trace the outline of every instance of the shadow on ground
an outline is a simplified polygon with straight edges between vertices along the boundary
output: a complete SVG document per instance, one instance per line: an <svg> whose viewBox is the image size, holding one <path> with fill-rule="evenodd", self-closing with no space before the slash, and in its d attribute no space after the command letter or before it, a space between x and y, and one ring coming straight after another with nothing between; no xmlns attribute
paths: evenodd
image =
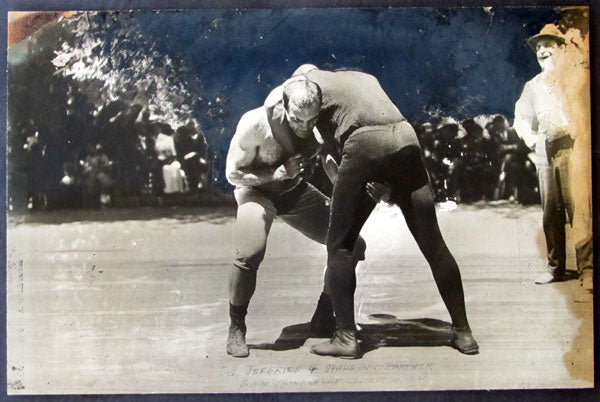
<svg viewBox="0 0 600 402"><path fill-rule="evenodd" d="M382 347L411 347L420 346L424 347L445 346L451 346L451 324L440 320L425 318L402 320L388 314L373 314L368 317L378 323L369 324L359 323L359 338L361 342L361 355ZM302 323L285 327L279 336L273 343L253 344L248 346L252 349L283 351L300 348L310 338L321 337L310 332L310 323Z"/></svg>

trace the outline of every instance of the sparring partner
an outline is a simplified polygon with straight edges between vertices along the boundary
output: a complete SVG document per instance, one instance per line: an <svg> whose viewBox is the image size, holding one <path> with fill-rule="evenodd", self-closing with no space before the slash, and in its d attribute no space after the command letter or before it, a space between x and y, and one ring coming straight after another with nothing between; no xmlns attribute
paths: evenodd
<svg viewBox="0 0 600 402"><path fill-rule="evenodd" d="M250 355L245 339L246 331L245 318L250 300L256 288L257 271L264 256L269 232L273 221L276 216L306 236L325 245L329 216L329 198L303 179L311 165L310 159L318 154L322 147L313 134L313 130L320 108L321 98L318 87L299 76L272 92L275 99L282 99L282 90L295 93L293 102L270 105L262 107L249 111L241 117L229 148L226 165L226 175L229 182L235 186L234 194L238 205L235 232L236 257L229 275L230 325L226 349L228 354L238 358ZM328 337L336 330L331 301L324 288L311 322L311 332ZM350 253L348 266L356 267L358 261L364 259L365 244L363 238L358 238ZM332 165L331 159L323 158L326 165ZM290 130L287 121L291 122L295 130ZM269 122L276 128L276 133L271 130Z"/></svg>
<svg viewBox="0 0 600 402"><path fill-rule="evenodd" d="M400 207L410 230L431 268L436 284L452 320L451 346L466 354L478 354L478 345L473 337L467 320L462 283L458 266L443 240L436 217L432 189L421 156L420 146L414 130L385 93L374 76L354 71L323 72L313 65L302 65L293 76L302 75L321 89L321 105L316 127L324 139L335 141L342 157L332 193L330 219L327 237L328 263L326 273L326 287L333 302L337 329L329 341L314 345L311 351L316 354L353 358L360 357L354 313L354 293L356 284L354 248L362 227L376 204L368 194L366 184L373 181L391 186L391 201ZM302 102L295 97L310 97L298 90L288 94L284 92L281 102L298 105ZM289 126L293 132L301 133L300 128L291 121ZM306 108L312 118L314 110Z"/></svg>

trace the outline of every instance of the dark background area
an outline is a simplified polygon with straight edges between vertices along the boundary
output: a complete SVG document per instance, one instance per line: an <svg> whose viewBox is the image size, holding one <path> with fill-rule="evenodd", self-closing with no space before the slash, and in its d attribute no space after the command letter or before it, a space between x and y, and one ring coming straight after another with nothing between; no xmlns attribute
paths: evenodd
<svg viewBox="0 0 600 402"><path fill-rule="evenodd" d="M461 119L485 113L501 113L512 119L513 109L524 83L538 72L537 61L524 40L556 18L556 12L548 8L526 9L449 9L405 8L401 9L298 9L191 12L187 13L163 12L159 14L143 14L139 16L145 35L156 38L173 57L185 57L191 67L190 74L197 76L204 85L203 89L193 88L209 99L222 98L226 103L221 119L200 118L215 156L214 167L219 183L223 183L224 157L239 117L248 109L260 106L270 90L285 80L302 63L312 63L324 69L351 68L375 75L402 113L412 122L429 121L446 115Z"/></svg>
<svg viewBox="0 0 600 402"><path fill-rule="evenodd" d="M139 194L144 184L143 172L148 164L136 150L137 134L141 112L156 89L150 88L147 96L140 96L139 88L148 86L147 81L137 86L130 84L148 77L135 75L136 61L146 57L153 66L147 72L157 77L174 77L165 94L173 98L168 107L197 120L208 144L212 184L218 191L230 192L230 187L224 176L226 153L237 122L245 111L260 106L271 89L285 80L302 63L312 63L324 69L355 69L373 74L411 123L436 122L448 115L460 120L483 114L503 114L511 123L514 104L525 82L539 71L534 54L526 44L526 38L538 32L544 24L558 20L558 9L549 8L400 8L278 9L227 9L180 12L167 10L159 11L104 12L51 23L9 50L8 81L8 156L9 194L25 194L23 173L28 169L24 145L36 130L44 147L44 167L39 169L40 185L55 189L62 177L65 163L77 164L85 159L90 147L100 143L114 162L113 172L131 172L114 178L117 195ZM75 34L89 30L101 44L90 51L102 55L116 74L117 87L122 89L111 102L104 92L102 80L85 80L63 73L51 62L67 42L72 49L90 45ZM185 115L177 122L161 120L159 115L155 121L165 124L171 133L185 123Z"/></svg>
<svg viewBox="0 0 600 402"><path fill-rule="evenodd" d="M383 6L423 6L442 7L449 6L475 6L494 5L499 6L572 5L591 4L592 94L593 98L592 121L593 132L597 133L599 116L597 99L598 89L597 73L598 59L597 50L598 5L597 1L500 1L378 1L374 2L358 1L290 1L277 2L273 1L215 1L193 2L185 0L170 1L167 7L164 2L152 0L124 1L20 1L10 0L1 4L2 9L0 39L6 43L6 10L20 10L104 9L157 8L191 8L202 7L206 8L305 7L328 7L332 5L357 7L378 5ZM465 400L496 400L500 401L525 400L567 400L576 401L597 399L599 394L594 390L533 390L529 391L432 392L394 393L370 393L297 395L279 394L254 395L240 395L233 397L226 395L184 396L169 396L168 399L187 400L294 400L299 401L309 399L314 400L359 400L372 399L389 401L398 399L423 401L428 400L444 401ZM520 64L524 67L518 71L505 70L504 85L495 88L491 85L483 85L465 97L463 90L449 84L446 91L455 93L449 97L438 95L440 105L444 104L448 111L454 110L458 113L470 114L475 110L472 105L503 108L509 109L493 110L498 113L503 111L512 116L512 107L506 99L511 97L515 100L523 83L537 72L534 56L525 46L523 42L503 42L495 44L484 37L471 38L472 42L479 41L480 51L489 46L489 52L496 51L496 56L508 65ZM417 102L402 96L403 91L415 90L419 78L409 75L403 78L402 84L397 81L400 75L393 74L381 65L378 70L364 70L376 75L402 111L411 119L422 119L434 110L419 110ZM463 69L463 63L468 63L469 58L449 54L450 50L461 46L457 37L450 48L444 49L445 37L439 37L432 40L437 43L436 49L443 55L442 61L462 60L457 64L451 63L452 68L441 62L432 67L433 77L427 78L420 90L424 91L431 79L442 76L450 82L459 83L459 87L465 84L454 74ZM165 396L130 396L76 397L66 398L72 400L165 400ZM273 71L269 81L263 77L266 86L277 84L292 72L296 65L290 62ZM268 88L254 83L259 89L249 89L254 95L246 97L246 102L255 98L258 106ZM242 111L256 105L239 101L239 106L231 107L231 115L234 120L238 118ZM232 133L209 140L214 150L225 146ZM599 150L597 136L593 135L594 174L597 176ZM322 59L298 60L298 63L310 61L323 67L330 67L329 55L323 54ZM497 71L494 67L489 70L474 69L479 76L495 80ZM467 96L481 96L482 92L486 94L497 94L485 102L474 102L475 99ZM39 400L39 397L4 397L2 399L21 400ZM244 79L243 67L227 71ZM218 132L217 128L203 122L206 133ZM535 30L534 26L526 26L522 29L529 33L522 33L522 39ZM373 54L385 53L394 51L386 46L384 50L372 49ZM594 206L598 206L598 195L597 186L594 181ZM217 93L220 85L216 82L214 87L207 86L205 90ZM459 103L450 105L443 99L459 99ZM6 138L2 135L0 142L2 149L6 149ZM511 48L516 52L502 52L498 47ZM6 91L1 91L0 101L6 102ZM272 67L276 65L265 58L261 62ZM47 397L50 400L65 400L64 396ZM478 32L484 32L488 27L478 26L475 22ZM423 49L427 44L418 42L413 46ZM256 78L247 73L246 82L249 83ZM547 10L541 11L551 19L553 14ZM279 10L274 13L287 14L291 10ZM1 118L0 127L5 128L6 119ZM4 46L2 52L2 59L7 60ZM6 203L4 190L0 196L1 200ZM301 44L307 43L302 36L298 36ZM436 99L436 94L428 92L432 99ZM339 57L345 52L341 51L335 57ZM594 227L598 227L597 215ZM597 277L594 288L598 289ZM538 21L542 26L546 21ZM362 43L363 38L355 39ZM353 63L352 67L361 67ZM4 236L2 242L5 251ZM5 76L1 79L4 85ZM6 112L4 108L0 116ZM488 77L483 71L488 71ZM6 361L2 354L2 361ZM3 189L6 184L3 180Z"/></svg>

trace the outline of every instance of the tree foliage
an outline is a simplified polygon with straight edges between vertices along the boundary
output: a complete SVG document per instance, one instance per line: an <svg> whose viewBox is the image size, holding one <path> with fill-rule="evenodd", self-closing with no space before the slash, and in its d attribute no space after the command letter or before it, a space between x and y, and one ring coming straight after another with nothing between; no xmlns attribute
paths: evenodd
<svg viewBox="0 0 600 402"><path fill-rule="evenodd" d="M168 53L168 49L159 45L160 41L146 34L132 12L81 12L69 19L63 18L46 26L22 42L9 49L8 150L8 177L9 193L15 204L22 204L33 190L48 193L51 200L64 173L65 165L78 166L97 144L101 144L110 159L114 161L115 191L121 194L136 194L142 188L153 157L152 140L148 143L142 138L155 136L160 132L171 133L189 122L194 112L207 107L201 97L187 89L201 90L202 86L198 78L193 75L182 58ZM31 166L30 149L28 145L33 138L38 145L42 156L36 159L35 166Z"/></svg>
<svg viewBox="0 0 600 402"><path fill-rule="evenodd" d="M116 12L83 12L68 21L67 26L73 34L68 41L63 42L52 61L59 75L72 78L72 85L78 87L94 105L96 114L114 101L123 101L131 105L138 104L148 108L153 117L175 128L184 124L201 98L192 95L188 89L192 75L182 73L188 71L180 59L159 50L156 42L141 32L139 20L134 17L134 12Z"/></svg>

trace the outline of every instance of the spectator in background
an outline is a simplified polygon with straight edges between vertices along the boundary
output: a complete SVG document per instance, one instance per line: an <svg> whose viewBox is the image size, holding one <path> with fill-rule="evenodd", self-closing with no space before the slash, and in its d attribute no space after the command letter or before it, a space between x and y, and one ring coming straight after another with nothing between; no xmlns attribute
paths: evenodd
<svg viewBox="0 0 600 402"><path fill-rule="evenodd" d="M491 192L490 180L491 176L491 164L489 152L489 141L484 135L484 129L473 118L463 120L461 124L463 134L457 137L456 146L459 155L453 159L451 180L452 178L454 193L457 201L468 202L480 201L483 198L487 198Z"/></svg>
<svg viewBox="0 0 600 402"><path fill-rule="evenodd" d="M199 132L197 123L193 119L189 119L187 124L179 127L176 131L174 138L174 143L178 159L185 173L187 179L190 192L195 193L204 189L207 183L208 173L207 146L205 138L203 134Z"/></svg>
<svg viewBox="0 0 600 402"><path fill-rule="evenodd" d="M90 149L88 154L82 163L83 169L83 182L84 206L96 208L108 206L111 201L112 186L113 182L112 175L112 163L104 151L101 144L97 144Z"/></svg>
<svg viewBox="0 0 600 402"><path fill-rule="evenodd" d="M175 194L185 192L185 175L181 169L181 165L176 158L177 154L175 148L173 136L160 132L156 138L155 149L160 168L160 175L162 178L162 183L163 185L161 191L164 194Z"/></svg>
<svg viewBox="0 0 600 402"><path fill-rule="evenodd" d="M80 184L75 163L65 162L63 165L63 176L58 184L59 204L64 207L75 207L79 206L79 190Z"/></svg>
<svg viewBox="0 0 600 402"><path fill-rule="evenodd" d="M162 132L157 135L155 142L155 151L158 159L162 161L166 161L168 159L177 155L174 143L174 140L172 136Z"/></svg>
<svg viewBox="0 0 600 402"><path fill-rule="evenodd" d="M27 197L28 209L45 209L48 205L47 189L49 185L47 175L47 168L45 158L45 146L39 141L39 133L36 131L34 135L28 136L23 147L26 151L26 165L28 182Z"/></svg>
<svg viewBox="0 0 600 402"><path fill-rule="evenodd" d="M493 149L494 175L492 179L495 183L493 199L520 200L524 197L527 191L524 187L528 184L531 185L531 180L527 180L528 173L531 173L532 164L527 157L528 150L523 141L517 134L513 128L509 127L505 117L501 115L497 115L492 118L491 122L487 124L487 129L490 136Z"/></svg>
<svg viewBox="0 0 600 402"><path fill-rule="evenodd" d="M472 118L467 118L460 123L451 117L445 117L435 126L428 122L417 125L416 129L422 149L423 157L435 194L436 203L450 200L460 202L471 202L480 200L507 199L512 195L521 203L539 203L535 167L527 155L529 150L513 129L508 126L506 118L501 115L482 115Z"/></svg>
<svg viewBox="0 0 600 402"><path fill-rule="evenodd" d="M437 138L438 133L434 128L433 124L429 122L416 125L415 129L422 148L422 155L425 166L429 174L436 201L446 201L445 186L445 181L447 177L447 166L443 164L440 155L441 141Z"/></svg>
<svg viewBox="0 0 600 402"><path fill-rule="evenodd" d="M140 174L143 181L142 192L147 195L152 194L159 194L162 190L163 185L162 180L161 166L158 162L157 155L155 148L155 141L160 129L158 125L151 118L150 110L145 109L142 113L140 118L134 123L134 129L138 137L138 147L142 156L143 161Z"/></svg>
<svg viewBox="0 0 600 402"><path fill-rule="evenodd" d="M420 124L415 125L417 134L419 138L420 143L424 150L429 150L429 153L432 148L435 138L435 134L433 126L430 122L425 122Z"/></svg>
<svg viewBox="0 0 600 402"><path fill-rule="evenodd" d="M418 137L422 151L422 158L425 166L428 172L434 193L435 202L446 201L445 190L445 183L447 171L447 167L442 162L440 157L441 153L441 142L439 138L439 133L435 126L430 122L424 122L419 124L415 124L415 131Z"/></svg>
<svg viewBox="0 0 600 402"><path fill-rule="evenodd" d="M574 133L565 114L566 107L560 84L560 74L557 70L558 60L564 52L566 42L564 36L554 24L548 24L537 34L528 39L528 43L535 52L542 71L525 84L523 91L515 106L515 118L514 127L527 146L535 152L533 158L536 165L543 211L543 227L546 239L547 253L547 272L535 279L536 284L545 284L566 279L566 233L565 226L567 222L572 225L573 213L573 204L571 196L569 166L574 140Z"/></svg>
<svg viewBox="0 0 600 402"><path fill-rule="evenodd" d="M460 202L460 191L458 186L457 167L456 161L460 154L460 149L458 141L460 128L458 123L453 117L445 117L437 124L437 133L433 151L437 156L438 161L436 174L441 177L441 191L444 200L452 200Z"/></svg>
<svg viewBox="0 0 600 402"><path fill-rule="evenodd" d="M181 168L180 163L176 160L175 156L169 156L165 161L162 167L162 173L164 184L163 192L167 195L174 194L180 194L186 192L185 178L185 174Z"/></svg>

